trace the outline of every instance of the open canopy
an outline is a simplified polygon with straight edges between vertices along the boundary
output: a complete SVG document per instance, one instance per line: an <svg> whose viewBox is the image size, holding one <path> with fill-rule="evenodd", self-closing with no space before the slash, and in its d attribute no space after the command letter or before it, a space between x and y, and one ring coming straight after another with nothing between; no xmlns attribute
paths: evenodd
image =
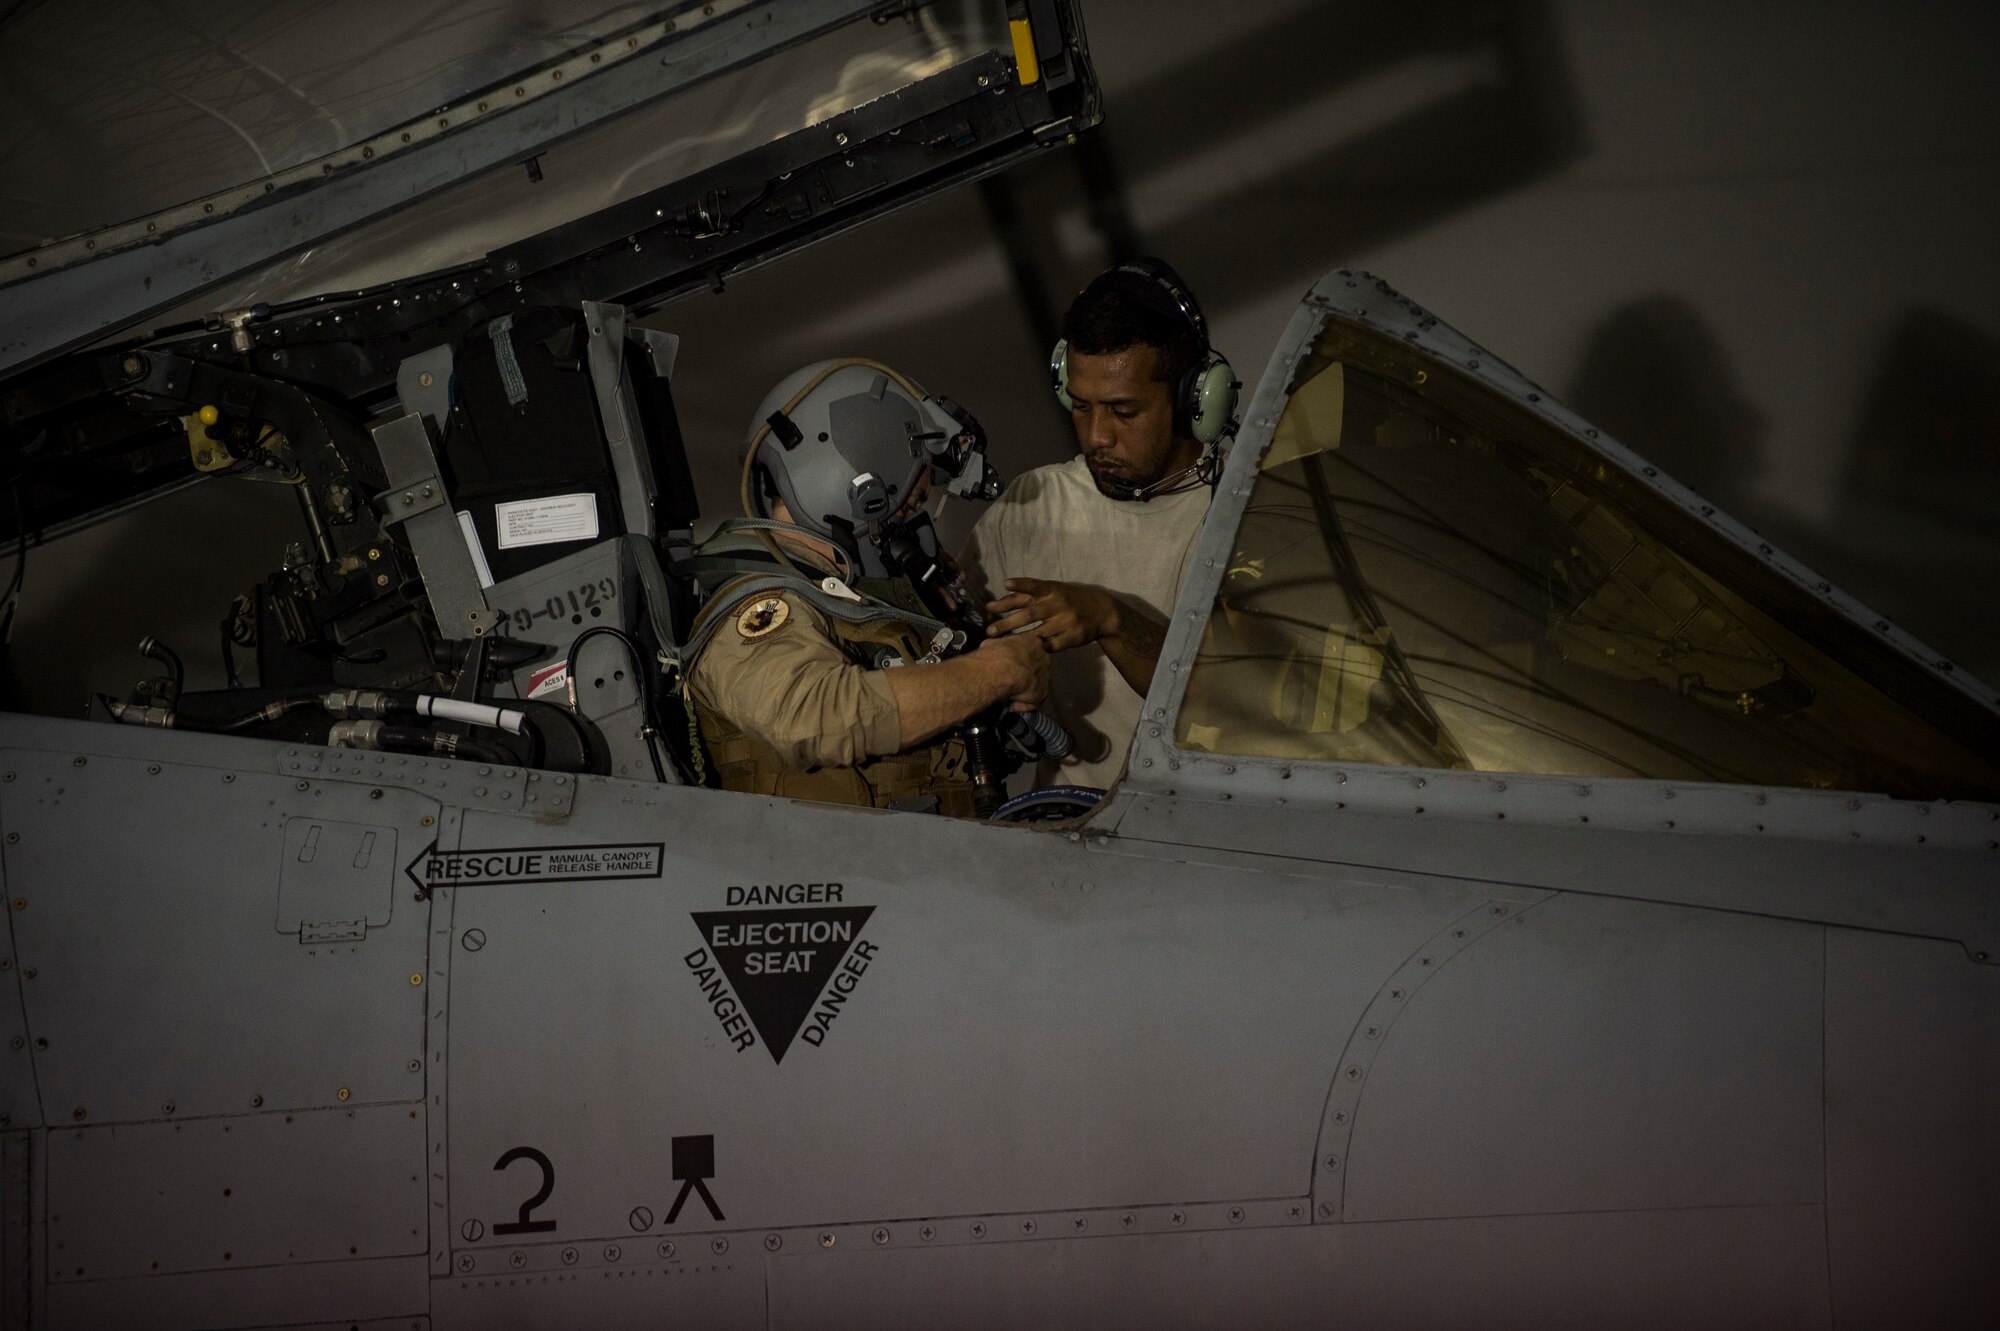
<svg viewBox="0 0 2000 1331"><path fill-rule="evenodd" d="M468 264L643 198L667 219L663 190L866 106L903 120L941 74L960 68L977 87L1040 100L1020 117L1045 138L1096 118L1074 15L1048 0L940 0L926 4L857 0L730 0L612 5L587 16L538 0L303 6L116 4L62 8L30 2L0 13L0 169L0 373L137 331L367 288ZM712 231L735 228L751 196L670 199ZM920 192L911 180L876 180L875 210ZM1048 98L1082 82L1082 96L1059 108ZM609 286L584 293L600 299L630 294ZM637 230L638 214L618 220L621 235ZM769 255L736 253L731 268ZM847 143L813 145L827 156Z"/></svg>

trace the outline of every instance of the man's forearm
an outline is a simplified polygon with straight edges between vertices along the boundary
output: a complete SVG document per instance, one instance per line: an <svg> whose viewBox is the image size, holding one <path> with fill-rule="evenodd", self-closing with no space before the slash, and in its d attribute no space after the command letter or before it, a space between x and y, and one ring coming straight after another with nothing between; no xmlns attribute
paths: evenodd
<svg viewBox="0 0 2000 1331"><path fill-rule="evenodd" d="M1143 698L1148 693L1164 641L1165 627L1144 611L1120 600L1117 607L1116 630L1097 639L1107 657L1132 689Z"/></svg>
<svg viewBox="0 0 2000 1331"><path fill-rule="evenodd" d="M986 653L973 652L933 664L898 667L885 672L898 706L901 728L898 752L923 743L969 717L1010 696L1013 682Z"/></svg>

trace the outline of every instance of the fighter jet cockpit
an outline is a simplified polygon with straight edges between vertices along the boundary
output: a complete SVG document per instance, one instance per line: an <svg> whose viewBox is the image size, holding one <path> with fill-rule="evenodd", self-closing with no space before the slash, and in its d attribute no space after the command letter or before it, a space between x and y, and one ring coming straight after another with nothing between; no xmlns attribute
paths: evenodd
<svg viewBox="0 0 2000 1331"><path fill-rule="evenodd" d="M0 405L11 497L0 505L0 544L24 551L189 485L262 485L290 492L304 537L273 550L212 613L230 687L192 690L171 637L156 623L129 626L146 658L130 691L100 694L93 716L128 724L665 782L701 782L700 742L672 693L672 653L689 629L700 584L687 565L700 515L673 394L679 339L642 318L672 300L904 203L1068 139L1098 116L1079 17L1058 0L944 0L940 4L640 5L553 35L554 57L489 14L427 35L462 47L453 59L399 50L375 67L317 76L315 107L256 104L259 115L298 118L295 161L227 152L101 163L121 193L77 201L78 214L119 220L0 259ZM974 421L928 440L938 484L993 491Z"/></svg>

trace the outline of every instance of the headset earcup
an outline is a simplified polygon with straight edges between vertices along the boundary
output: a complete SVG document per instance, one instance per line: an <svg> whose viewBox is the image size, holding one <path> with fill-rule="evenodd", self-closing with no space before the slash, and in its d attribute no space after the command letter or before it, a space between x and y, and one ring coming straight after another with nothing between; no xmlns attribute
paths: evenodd
<svg viewBox="0 0 2000 1331"><path fill-rule="evenodd" d="M1067 339L1059 339L1055 345L1050 358L1049 367L1052 384L1057 400L1065 411L1073 409L1073 402L1067 390Z"/></svg>
<svg viewBox="0 0 2000 1331"><path fill-rule="evenodd" d="M1211 353L1208 363L1198 371L1190 396L1188 429L1190 436L1203 445L1212 444L1222 436L1231 421L1237 403L1240 384L1227 361L1218 354Z"/></svg>

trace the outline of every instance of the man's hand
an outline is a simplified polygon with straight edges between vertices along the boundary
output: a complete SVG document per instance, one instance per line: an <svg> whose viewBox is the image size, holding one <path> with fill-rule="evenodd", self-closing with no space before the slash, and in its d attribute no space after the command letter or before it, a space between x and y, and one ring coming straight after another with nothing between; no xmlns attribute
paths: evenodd
<svg viewBox="0 0 2000 1331"><path fill-rule="evenodd" d="M1120 607L1115 598L1100 589L1085 585L1028 578L1010 578L1004 583L1010 594L989 603L986 608L991 618L986 629L989 638L999 638L1028 630L1045 643L1049 651L1063 651L1117 635L1120 630Z"/></svg>
<svg viewBox="0 0 2000 1331"><path fill-rule="evenodd" d="M1102 589L1086 585L1026 578L1010 578L1004 583L1010 594L987 604L989 642L1014 640L1010 635L1039 638L1052 653L1096 642L1130 687L1143 698L1148 690L1163 644L1165 627L1142 609L1129 606Z"/></svg>
<svg viewBox="0 0 2000 1331"><path fill-rule="evenodd" d="M1008 703L1016 711L1031 710L1046 697L1049 684L1049 654L1039 639L1031 635L987 640L975 650L935 664L917 664L883 671L897 702L900 734L898 750L908 749L999 703Z"/></svg>
<svg viewBox="0 0 2000 1331"><path fill-rule="evenodd" d="M1048 649L1033 635L1022 635L990 639L980 644L973 657L992 668L998 696L1009 702L1014 711L1032 710L1047 697L1050 669Z"/></svg>

